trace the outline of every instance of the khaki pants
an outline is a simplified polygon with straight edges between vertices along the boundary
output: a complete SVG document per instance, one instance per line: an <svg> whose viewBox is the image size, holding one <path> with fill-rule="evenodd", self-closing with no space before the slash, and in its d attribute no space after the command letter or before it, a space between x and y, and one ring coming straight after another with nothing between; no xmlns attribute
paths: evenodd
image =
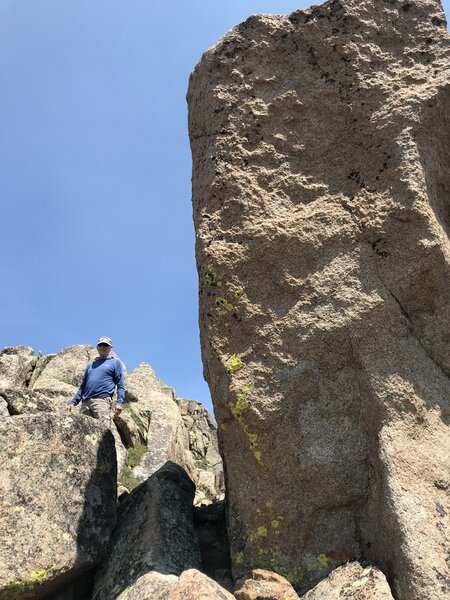
<svg viewBox="0 0 450 600"><path fill-rule="evenodd" d="M108 427L111 427L111 405L112 397L107 397L105 398L91 398L88 400L82 402L81 410L81 414L90 416L94 418L99 419L102 423Z"/></svg>

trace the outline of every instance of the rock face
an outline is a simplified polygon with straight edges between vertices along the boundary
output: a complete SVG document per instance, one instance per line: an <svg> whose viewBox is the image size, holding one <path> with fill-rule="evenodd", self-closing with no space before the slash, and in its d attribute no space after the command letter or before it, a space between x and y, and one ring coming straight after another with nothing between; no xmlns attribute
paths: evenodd
<svg viewBox="0 0 450 600"><path fill-rule="evenodd" d="M305 594L301 600L339 600L343 598L350 600L392 600L393 598L391 591L384 575L377 569L369 566L365 568L358 563L349 563L336 569L313 589Z"/></svg>
<svg viewBox="0 0 450 600"><path fill-rule="evenodd" d="M322 5L286 16L255 15L234 29L205 54L192 75L188 96L193 157L193 196L200 284L200 318L204 368L212 393L226 468L230 531L235 577L257 566L280 572L302 593L338 565L355 558L366 558L384 570L397 597L419 600L439 600L450 595L449 547L450 481L450 350L448 327L450 312L449 262L450 48L443 11L438 0L333 0Z"/></svg>
<svg viewBox="0 0 450 600"><path fill-rule="evenodd" d="M106 549L115 522L116 506L116 459L112 434L93 419L47 413L38 415L24 415L0 420L0 433L2 441L0 451L2 468L0 476L0 529L2 533L2 542L0 546L0 598L12 599L43 598L67 580L73 579L97 563Z"/></svg>
<svg viewBox="0 0 450 600"><path fill-rule="evenodd" d="M5 347L0 353L0 388L7 387L23 386L28 384L31 378L32 373L37 361L32 348L27 346L18 346L14 347Z"/></svg>
<svg viewBox="0 0 450 600"><path fill-rule="evenodd" d="M97 576L94 591L93 600L107 600L118 596L128 588L132 591L135 583L143 576L152 571L165 575L179 575L186 569L200 567L200 555L193 520L193 502L195 491L194 485L182 468L174 463L168 462L128 496L119 508L118 524L113 536L107 561Z"/></svg>
<svg viewBox="0 0 450 600"><path fill-rule="evenodd" d="M224 494L223 469L218 447L216 428L207 410L198 402L186 400L177 397L173 389L167 386L157 378L152 368L147 364L143 363L126 378L126 403L123 418L128 419L128 424L121 427L116 419L116 423L130 440L131 445L142 444L145 448L138 463L131 468L132 475L138 483L144 481L168 461L172 461L180 465L185 469L196 485L195 504L207 503L223 498Z"/></svg>
<svg viewBox="0 0 450 600"><path fill-rule="evenodd" d="M238 582L234 595L237 600L298 600L299 597L292 586L285 578L278 574L261 569L255 569L249 575Z"/></svg>
<svg viewBox="0 0 450 600"><path fill-rule="evenodd" d="M189 449L193 459L196 478L196 503L200 505L202 501L207 503L224 497L225 487L223 476L222 460L218 450L217 426L204 406L197 401L175 398L185 427L188 432Z"/></svg>
<svg viewBox="0 0 450 600"><path fill-rule="evenodd" d="M178 584L173 588L167 598L167 600L235 600L234 596L207 576L195 569L190 569L183 572L180 577Z"/></svg>

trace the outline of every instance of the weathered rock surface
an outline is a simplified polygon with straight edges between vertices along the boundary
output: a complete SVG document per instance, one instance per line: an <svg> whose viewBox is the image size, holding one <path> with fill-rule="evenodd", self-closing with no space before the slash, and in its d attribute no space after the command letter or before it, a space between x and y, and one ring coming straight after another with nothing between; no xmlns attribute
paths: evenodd
<svg viewBox="0 0 450 600"><path fill-rule="evenodd" d="M100 570L96 578L93 600L108 600L117 596L129 588L131 592L135 583L145 574L152 571L165 575L178 575L190 568L200 568L200 556L193 521L193 501L195 493L195 486L182 468L174 463L167 462L164 466L129 494L119 507L118 522L112 538L107 560Z"/></svg>
<svg viewBox="0 0 450 600"><path fill-rule="evenodd" d="M9 417L10 416L8 408L8 404L6 400L0 395L0 418L7 417Z"/></svg>
<svg viewBox="0 0 450 600"><path fill-rule="evenodd" d="M450 348L448 330L450 311L449 261L450 47L443 11L438 0L335 0L288 16L253 16L230 32L206 53L193 73L188 94L193 165L193 195L200 286L202 351L205 371L212 393L226 467L231 539L235 577L255 567L265 567L287 576L302 593L344 561L364 557L383 568L397 597L418 600L440 600L450 595L450 573L448 564L450 497Z"/></svg>
<svg viewBox="0 0 450 600"><path fill-rule="evenodd" d="M151 418L147 433L148 441L147 450L140 464L134 469L134 473L138 480L143 481L160 468L168 459L183 466L190 475L194 475L194 464L191 456L188 452L188 432L183 426L181 415L174 401L161 392L152 392L152 403Z"/></svg>
<svg viewBox="0 0 450 600"><path fill-rule="evenodd" d="M132 472L137 481L144 481L168 461L172 461L182 466L193 480L196 485L196 494L195 503L209 502L222 498L224 491L222 462L218 450L216 427L206 409L197 402L177 398L173 390L158 380L152 368L144 363L131 373L126 380L127 392L124 416L125 422L121 423L116 418L116 423L134 447L138 442L145 445L146 449L139 463L133 467Z"/></svg>
<svg viewBox="0 0 450 600"><path fill-rule="evenodd" d="M180 398L175 398L181 414L184 425L188 433L189 449L194 461L195 469L196 497L196 504L207 503L224 498L225 489L222 460L218 450L217 427L206 408L201 404L193 400L187 400Z"/></svg>
<svg viewBox="0 0 450 600"><path fill-rule="evenodd" d="M180 577L170 574L164 574L156 571L152 571L145 574L138 578L136 582L117 597L117 600L235 600L234 596L214 581L201 572L195 569L188 569L182 573Z"/></svg>
<svg viewBox="0 0 450 600"><path fill-rule="evenodd" d="M127 588L125 591L114 597L118 600L167 600L170 591L177 583L180 577L170 574L165 574L154 571L150 571L141 576Z"/></svg>
<svg viewBox="0 0 450 600"><path fill-rule="evenodd" d="M196 569L190 569L183 572L180 577L179 582L173 587L166 600L235 600L234 596L221 586L215 581Z"/></svg>
<svg viewBox="0 0 450 600"><path fill-rule="evenodd" d="M64 391L73 396L81 383L87 364L98 356L97 351L92 346L86 345L77 345L64 348L57 354L51 356L51 360L46 361L44 360L39 372L33 379L32 384L32 388L36 390L41 389L55 389L59 392Z"/></svg>
<svg viewBox="0 0 450 600"><path fill-rule="evenodd" d="M45 389L35 390L28 388L19 388L6 388L0 389L0 397L6 402L10 415L33 414L44 412L67 412L67 405L74 395L64 390L50 389Z"/></svg>
<svg viewBox="0 0 450 600"><path fill-rule="evenodd" d="M311 590L302 596L302 600L339 600L343 598L354 600L392 600L393 598L389 586L383 573L374 567L363 567L358 563L349 563L332 571L328 577Z"/></svg>
<svg viewBox="0 0 450 600"><path fill-rule="evenodd" d="M0 597L7 599L42 598L96 564L106 549L115 522L116 506L116 460L112 434L92 418L46 414L17 416L0 420L0 455L2 467L0 475L0 529L1 533L0 556Z"/></svg>
<svg viewBox="0 0 450 600"><path fill-rule="evenodd" d="M299 597L290 583L283 577L279 574L261 569L254 569L249 575L238 582L235 590L234 595L237 600L298 600Z"/></svg>
<svg viewBox="0 0 450 600"><path fill-rule="evenodd" d="M15 347L5 347L0 353L0 388L9 387L22 386L27 385L31 377L37 359L32 348L27 346L17 346Z"/></svg>

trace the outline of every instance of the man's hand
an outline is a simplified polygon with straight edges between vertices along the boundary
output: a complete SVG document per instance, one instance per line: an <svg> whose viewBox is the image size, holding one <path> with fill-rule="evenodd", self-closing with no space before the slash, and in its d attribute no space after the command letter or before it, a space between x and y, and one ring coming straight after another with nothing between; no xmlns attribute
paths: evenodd
<svg viewBox="0 0 450 600"><path fill-rule="evenodd" d="M70 413L73 411L74 405L72 403L69 403L67 406L68 413L69 411Z"/></svg>
<svg viewBox="0 0 450 600"><path fill-rule="evenodd" d="M114 415L117 416L121 414L123 408L121 404L116 404L115 409Z"/></svg>

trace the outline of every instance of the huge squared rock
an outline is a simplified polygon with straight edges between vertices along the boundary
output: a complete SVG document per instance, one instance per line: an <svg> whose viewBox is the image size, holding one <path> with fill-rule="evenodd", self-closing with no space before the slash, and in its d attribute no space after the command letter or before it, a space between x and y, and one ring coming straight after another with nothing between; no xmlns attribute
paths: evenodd
<svg viewBox="0 0 450 600"><path fill-rule="evenodd" d="M0 455L2 467L0 478L0 530L2 534L0 549L0 599L41 598L96 564L106 548L115 522L116 508L116 456L112 434L92 418L46 413L11 417L0 421L0 436L2 440Z"/></svg>

